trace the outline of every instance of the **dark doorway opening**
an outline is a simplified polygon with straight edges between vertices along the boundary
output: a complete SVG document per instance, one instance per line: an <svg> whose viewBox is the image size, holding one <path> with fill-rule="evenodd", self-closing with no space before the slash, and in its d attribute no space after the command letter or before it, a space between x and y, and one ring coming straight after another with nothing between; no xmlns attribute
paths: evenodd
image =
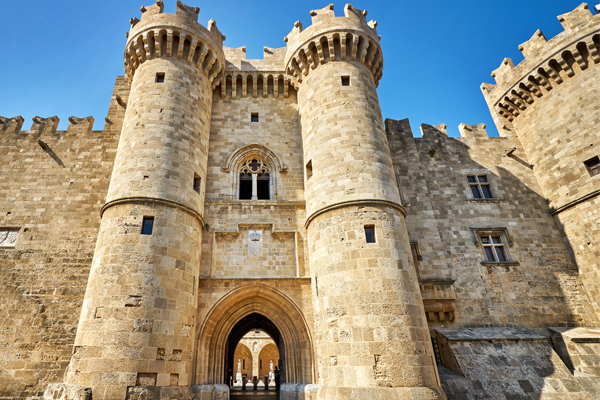
<svg viewBox="0 0 600 400"><path fill-rule="evenodd" d="M255 331L260 330L268 334L275 343L279 354L279 359L277 363L280 368L280 383L285 383L285 348L282 336L279 330L269 319L258 313L252 313L240 320L232 329L227 341L226 354L226 360L225 381L231 386L234 379L235 362L234 355L236 347L242 338L250 331ZM239 391L239 393L232 390L231 395L236 398L234 395L241 395L253 392L253 385L248 383L246 392ZM270 387L275 388L275 382L272 382ZM260 397L266 400L269 397ZM264 386L261 391L265 393Z"/></svg>

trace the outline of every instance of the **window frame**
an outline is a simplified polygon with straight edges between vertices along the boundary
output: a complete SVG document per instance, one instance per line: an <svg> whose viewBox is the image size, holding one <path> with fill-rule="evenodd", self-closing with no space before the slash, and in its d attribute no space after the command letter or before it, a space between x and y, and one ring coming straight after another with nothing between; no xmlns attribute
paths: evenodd
<svg viewBox="0 0 600 400"><path fill-rule="evenodd" d="M154 231L154 227L155 217L153 216L143 216L142 221L140 232L141 235L150 236L152 236ZM145 230L147 221L151 222L150 223L150 231L148 232Z"/></svg>
<svg viewBox="0 0 600 400"><path fill-rule="evenodd" d="M482 265L491 266L497 265L508 266L514 266L519 265L519 262L515 260L512 256L510 248L512 247L513 243L507 229L504 227L490 227L488 228L471 228L475 234L475 243L481 250L481 255L483 256ZM500 261L495 248L501 246L503 251L505 260L504 261ZM498 237L501 243L494 243L486 244L483 242L483 238L489 238L489 240L493 242L493 237ZM492 254L494 257L494 261L489 260L486 250L489 246L493 248Z"/></svg>
<svg viewBox="0 0 600 400"><path fill-rule="evenodd" d="M225 194L224 199L239 201L239 172L244 163L250 158L260 158L263 162L270 170L270 200L261 200L264 201L277 201L280 197L280 180L290 169L275 152L263 145L256 143L252 143L238 148L231 153L224 165L221 166L220 171L229 174L229 190Z"/></svg>
<svg viewBox="0 0 600 400"><path fill-rule="evenodd" d="M235 186L235 199L241 201L271 201L276 199L274 173L275 171L268 159L258 154L251 153L240 159L242 160L237 164ZM253 199L251 194L250 199L244 198L245 199L240 198L240 192L242 179L241 175L249 174L252 181L252 185L254 185L256 179L257 190L257 198ZM258 181L259 175L264 175L264 174L268 175L268 181L269 199L264 199L258 198ZM255 171L248 167L252 161L256 160L259 164L258 169ZM267 181L262 176L260 180Z"/></svg>
<svg viewBox="0 0 600 400"><path fill-rule="evenodd" d="M494 192L492 189L492 182L490 178L488 173L468 173L466 175L470 198L474 200L486 200L495 199ZM486 194L482 188L482 186L486 186L490 197L486 197L485 194ZM476 187L478 193L480 197L475 197L473 187ZM485 178L485 182L482 183L480 180L481 176ZM475 182L471 182L470 178L474 178Z"/></svg>
<svg viewBox="0 0 600 400"><path fill-rule="evenodd" d="M600 157L596 156L594 156L583 162L587 170L590 175L590 177L599 176L600 174ZM591 166L592 162L594 162L595 163Z"/></svg>
<svg viewBox="0 0 600 400"><path fill-rule="evenodd" d="M365 242L368 244L372 244L377 243L377 238L376 234L375 225L373 224L366 224L365 226L364 224Z"/></svg>

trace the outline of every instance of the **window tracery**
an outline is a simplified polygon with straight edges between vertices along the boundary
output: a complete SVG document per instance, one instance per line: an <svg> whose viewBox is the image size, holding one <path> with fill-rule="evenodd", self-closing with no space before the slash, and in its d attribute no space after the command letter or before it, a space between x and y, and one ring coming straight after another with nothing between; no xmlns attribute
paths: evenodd
<svg viewBox="0 0 600 400"><path fill-rule="evenodd" d="M238 199L243 200L271 200L271 170L260 157L250 157L243 163L239 169L239 178Z"/></svg>

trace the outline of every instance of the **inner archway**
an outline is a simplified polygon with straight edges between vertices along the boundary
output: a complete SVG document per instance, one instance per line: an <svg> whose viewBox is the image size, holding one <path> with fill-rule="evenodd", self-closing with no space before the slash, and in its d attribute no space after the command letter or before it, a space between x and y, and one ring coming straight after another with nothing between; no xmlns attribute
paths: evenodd
<svg viewBox="0 0 600 400"><path fill-rule="evenodd" d="M238 381L244 374L237 377L240 366L246 373L246 377L249 379L256 377L260 379L264 379L264 375L268 375L268 365L261 365L261 361L259 355L263 349L259 342L265 342L260 333L268 335L268 346L277 347L272 354L278 355L273 365L281 367L282 377L285 377L285 347L282 336L276 326L267 318L262 315L256 313L252 313L241 320L234 326L229 336L227 343L227 364L225 381L230 383L235 382L239 385ZM248 349L249 358L253 361L253 366L244 365L240 349ZM260 339L252 339L257 336ZM255 331L257 335L252 335ZM246 345L250 343L250 348ZM285 382L283 378L281 383ZM249 375L248 371L252 371ZM260 385L264 385L264 381Z"/></svg>
<svg viewBox="0 0 600 400"><path fill-rule="evenodd" d="M197 349L194 376L195 384L228 384L228 374L233 372L233 352L241 337L250 330L256 328L255 324L260 323L260 329L268 333L278 346L280 358L286 360L282 365L281 382L312 384L315 380L315 369L313 363L313 352L312 341L305 318L300 310L291 299L279 291L264 284L255 283L235 288L225 295L214 305L204 320L196 337Z"/></svg>

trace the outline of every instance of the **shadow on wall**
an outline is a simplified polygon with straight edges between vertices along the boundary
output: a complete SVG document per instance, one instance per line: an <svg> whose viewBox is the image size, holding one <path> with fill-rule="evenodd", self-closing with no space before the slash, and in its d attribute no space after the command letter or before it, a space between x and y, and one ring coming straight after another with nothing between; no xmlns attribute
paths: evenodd
<svg viewBox="0 0 600 400"><path fill-rule="evenodd" d="M454 320L430 318L429 325L437 352L442 385L449 399L538 399L552 393L553 398L570 399L591 398L600 394L600 380L593 364L600 361L600 332L597 317L583 288L571 250L562 238L561 227L556 225L519 142L511 137L487 137L484 125L460 125L462 138L448 138L444 126L421 125L423 138L414 138L408 120L386 120L386 129L407 213L407 224L411 242L418 244L420 256L416 266L421 280L454 280L456 299ZM480 190L481 198L476 198L470 181L480 181L489 185L490 199ZM573 346L573 328L587 326L575 340L589 342L584 345ZM568 360L579 359L577 366Z"/></svg>

